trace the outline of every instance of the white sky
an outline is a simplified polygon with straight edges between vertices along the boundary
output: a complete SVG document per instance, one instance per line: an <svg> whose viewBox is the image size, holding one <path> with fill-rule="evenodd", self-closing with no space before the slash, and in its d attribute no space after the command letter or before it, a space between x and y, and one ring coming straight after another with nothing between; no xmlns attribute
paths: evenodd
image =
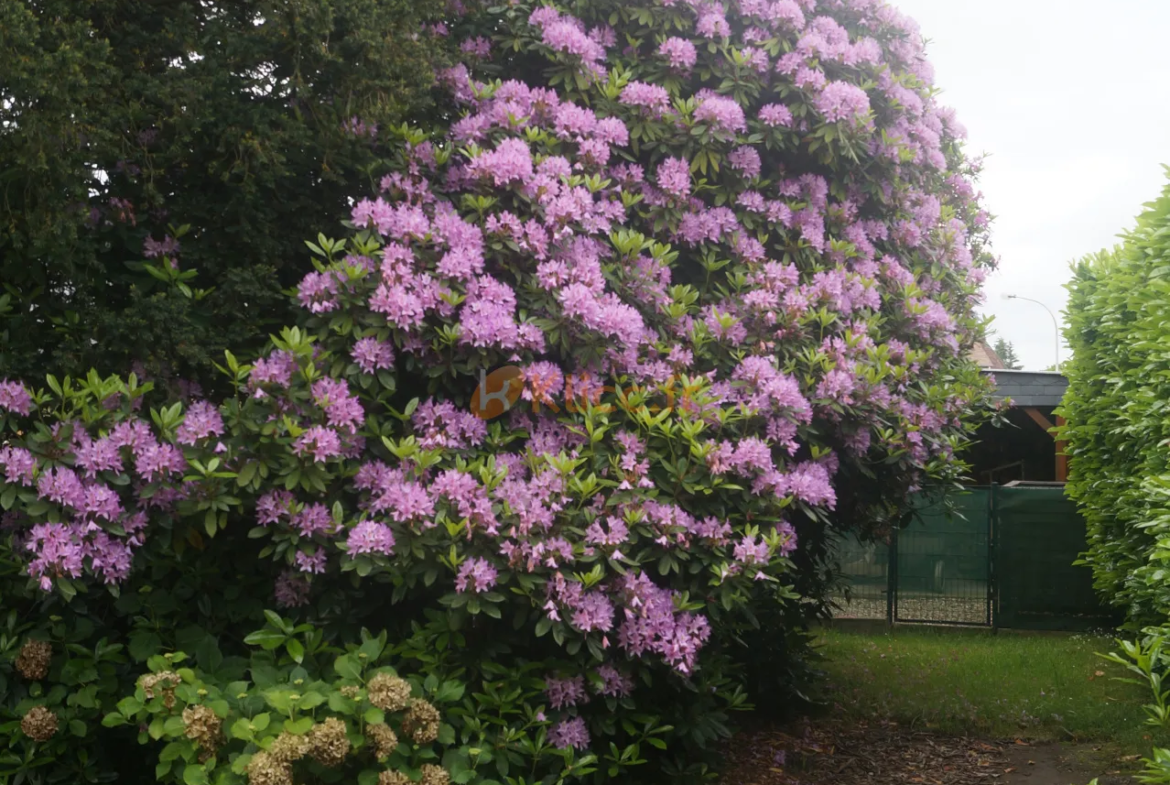
<svg viewBox="0 0 1170 785"><path fill-rule="evenodd" d="M1170 30L1170 0L890 0L921 25L944 104L955 107L960 121L969 129L968 152L989 154L981 183L987 209L997 217L993 227L994 252L1001 257L1000 269L987 279L985 313L995 315L993 330L1014 344L1025 368L1037 370L1054 364L1053 322L1039 305L1002 299L1009 292L1045 302L1063 323L1069 262L1116 243L1118 234L1130 228L1143 203L1157 197L1166 181L1162 165L1170 163L1170 63L1166 43ZM1068 359L1067 347L1061 347L1061 360Z"/></svg>

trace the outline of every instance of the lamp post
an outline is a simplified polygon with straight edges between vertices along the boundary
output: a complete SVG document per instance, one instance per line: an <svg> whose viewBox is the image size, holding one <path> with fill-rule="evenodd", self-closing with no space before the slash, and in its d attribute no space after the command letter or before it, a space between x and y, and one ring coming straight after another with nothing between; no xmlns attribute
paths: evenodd
<svg viewBox="0 0 1170 785"><path fill-rule="evenodd" d="M1030 298L1012 294L1005 294L1003 299L1014 300L1021 300L1030 302L1041 306L1048 314L1053 321L1054 329L1055 364L1053 369L1059 372L1060 358L1060 336L1059 323L1055 315L1050 308L1041 301Z"/></svg>

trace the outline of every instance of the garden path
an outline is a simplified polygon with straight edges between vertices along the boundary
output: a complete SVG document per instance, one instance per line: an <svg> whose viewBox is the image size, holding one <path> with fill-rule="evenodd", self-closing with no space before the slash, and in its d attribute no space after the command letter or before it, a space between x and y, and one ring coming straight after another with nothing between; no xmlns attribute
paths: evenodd
<svg viewBox="0 0 1170 785"><path fill-rule="evenodd" d="M729 750L730 763L722 785L1085 785L1098 776L1100 785L1131 785L1134 780L1117 770L1105 771L1092 745L1029 744L1021 740L997 741L955 737L907 728L892 722L869 723L821 721L779 729L763 726L738 735ZM1133 767L1136 762L1126 761L1122 764Z"/></svg>

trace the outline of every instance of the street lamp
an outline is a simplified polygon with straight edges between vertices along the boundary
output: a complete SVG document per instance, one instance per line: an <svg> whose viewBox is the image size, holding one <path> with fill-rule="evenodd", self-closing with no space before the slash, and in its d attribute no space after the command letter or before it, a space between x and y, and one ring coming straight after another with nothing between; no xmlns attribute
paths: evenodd
<svg viewBox="0 0 1170 785"><path fill-rule="evenodd" d="M1054 329L1054 340L1056 364L1053 369L1059 372L1060 358L1060 334L1059 323L1055 315L1047 305L1040 301L1030 298L1012 294L1005 294L1003 299L1012 300L1021 300L1040 305L1049 315L1053 321Z"/></svg>

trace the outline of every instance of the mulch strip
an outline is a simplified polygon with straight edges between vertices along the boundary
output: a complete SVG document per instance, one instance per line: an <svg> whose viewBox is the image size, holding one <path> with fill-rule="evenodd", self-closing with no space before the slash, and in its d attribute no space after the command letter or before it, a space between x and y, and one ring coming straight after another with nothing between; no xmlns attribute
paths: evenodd
<svg viewBox="0 0 1170 785"><path fill-rule="evenodd" d="M1003 781L1011 769L1002 745L980 740L949 737L903 727L891 722L849 723L828 721L813 723L779 730L766 728L745 731L735 738L729 750L728 768L722 780L724 785L965 785L986 785Z"/></svg>

